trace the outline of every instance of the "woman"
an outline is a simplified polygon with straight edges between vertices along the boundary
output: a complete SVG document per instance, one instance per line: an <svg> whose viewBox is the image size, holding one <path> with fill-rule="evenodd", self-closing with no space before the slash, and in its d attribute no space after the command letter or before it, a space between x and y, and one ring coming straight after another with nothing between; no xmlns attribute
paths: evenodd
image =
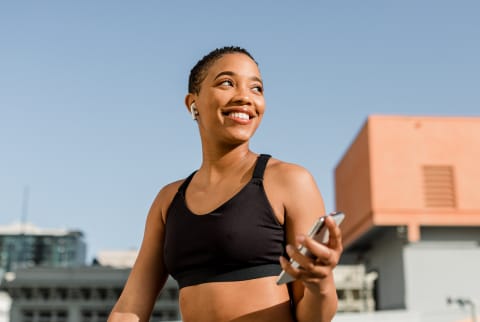
<svg viewBox="0 0 480 322"><path fill-rule="evenodd" d="M156 298L169 273L177 280L180 288L179 303L184 322L259 321L294 322L331 321L338 305L332 270L336 265L342 251L340 230L330 218L326 222L331 237L327 245L318 243L304 235L320 215L325 212L321 195L312 177L304 168L262 155L257 155L249 149L249 141L260 124L265 110L262 79L256 62L246 50L238 47L225 47L213 51L198 62L191 72L189 82L189 92L185 99L186 107L198 124L202 146L202 163L199 169L186 179L174 182L162 188L152 205L147 219L144 239L137 259L123 291L110 316L109 321L148 321ZM282 268L297 279L288 286L276 284L276 279ZM315 259L301 255L296 249L303 244L315 255ZM301 268L295 270L283 256L285 248L288 256L300 263Z"/></svg>

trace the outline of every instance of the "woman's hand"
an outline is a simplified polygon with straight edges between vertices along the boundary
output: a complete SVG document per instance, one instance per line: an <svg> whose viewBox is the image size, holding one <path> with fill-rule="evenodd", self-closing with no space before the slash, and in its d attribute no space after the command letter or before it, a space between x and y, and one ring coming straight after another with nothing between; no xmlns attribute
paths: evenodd
<svg viewBox="0 0 480 322"><path fill-rule="evenodd" d="M303 235L297 236L296 240L299 246L305 246L315 258L303 255L299 252L298 248L291 245L287 245L287 253L292 259L299 263L299 268L292 267L289 261L282 257L280 261L283 269L290 275L296 279L302 281L305 287L312 293L318 295L322 295L331 290L333 280L333 270L338 263L343 249L341 236L341 232L339 228L331 217L327 216L325 224L329 232L329 239L326 244L320 243L309 237Z"/></svg>

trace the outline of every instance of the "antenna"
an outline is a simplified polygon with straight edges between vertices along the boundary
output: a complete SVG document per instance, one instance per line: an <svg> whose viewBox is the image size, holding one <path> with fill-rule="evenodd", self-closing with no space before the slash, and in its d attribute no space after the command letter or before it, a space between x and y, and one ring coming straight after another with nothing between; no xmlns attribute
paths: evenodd
<svg viewBox="0 0 480 322"><path fill-rule="evenodd" d="M28 211L29 191L29 187L27 184L24 188L23 193L22 205L21 222L21 233L25 233L26 223L27 225Z"/></svg>
<svg viewBox="0 0 480 322"><path fill-rule="evenodd" d="M27 184L24 188L23 192L22 209L20 227L20 254L17 255L18 261L17 265L20 267L25 267L26 265L27 254L26 253L27 248L26 241L27 225L28 211L29 191L29 187Z"/></svg>

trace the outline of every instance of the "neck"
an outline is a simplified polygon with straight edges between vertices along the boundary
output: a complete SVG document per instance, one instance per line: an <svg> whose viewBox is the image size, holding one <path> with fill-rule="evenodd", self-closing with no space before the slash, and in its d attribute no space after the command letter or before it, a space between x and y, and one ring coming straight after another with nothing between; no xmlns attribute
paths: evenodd
<svg viewBox="0 0 480 322"><path fill-rule="evenodd" d="M235 174L241 174L252 166L255 162L257 155L249 150L248 144L244 144L228 149L208 149L204 148L202 152L202 158L203 156L202 164L198 172L207 180L211 182L220 181L223 177Z"/></svg>

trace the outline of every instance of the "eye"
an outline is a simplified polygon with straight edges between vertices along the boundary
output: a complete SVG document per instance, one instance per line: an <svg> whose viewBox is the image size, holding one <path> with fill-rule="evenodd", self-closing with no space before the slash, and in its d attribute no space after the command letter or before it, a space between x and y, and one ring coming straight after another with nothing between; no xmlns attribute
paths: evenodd
<svg viewBox="0 0 480 322"><path fill-rule="evenodd" d="M259 93L263 93L263 87L259 85L257 86L255 86L251 89L254 91Z"/></svg>
<svg viewBox="0 0 480 322"><path fill-rule="evenodd" d="M219 85L222 86L233 86L233 82L231 80L225 79L227 80L222 80Z"/></svg>

